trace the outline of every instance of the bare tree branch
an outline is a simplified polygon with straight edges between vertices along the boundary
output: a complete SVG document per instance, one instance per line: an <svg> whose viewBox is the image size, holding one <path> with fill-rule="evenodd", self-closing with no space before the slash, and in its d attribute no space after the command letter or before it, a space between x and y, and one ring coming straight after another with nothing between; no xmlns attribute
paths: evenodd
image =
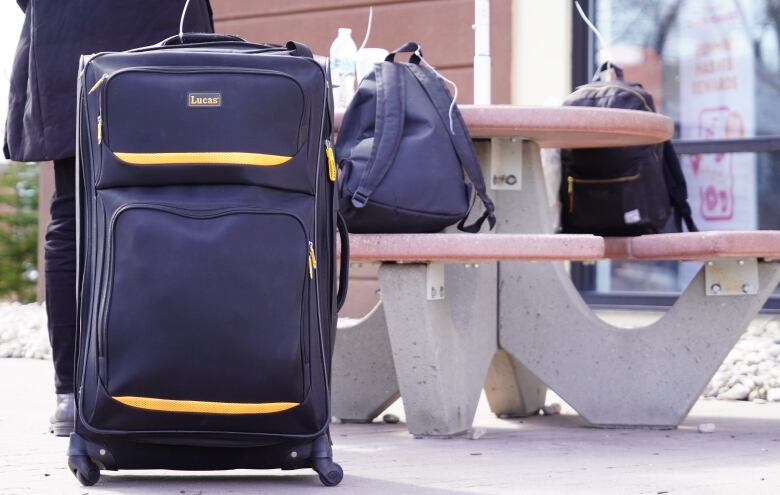
<svg viewBox="0 0 780 495"><path fill-rule="evenodd" d="M682 0L676 0L667 10L664 14L659 25L659 27L653 46L658 54L662 55L667 39L672 26L678 17L682 4Z"/></svg>

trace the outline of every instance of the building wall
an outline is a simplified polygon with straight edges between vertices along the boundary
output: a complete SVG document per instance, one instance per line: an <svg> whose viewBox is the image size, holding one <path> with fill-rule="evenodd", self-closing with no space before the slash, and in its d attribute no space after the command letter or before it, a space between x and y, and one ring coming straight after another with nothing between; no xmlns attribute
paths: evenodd
<svg viewBox="0 0 780 495"><path fill-rule="evenodd" d="M569 0L513 0L512 9L511 98L512 104L535 105L543 105L563 100L571 91L572 43L572 10L573 2Z"/></svg>

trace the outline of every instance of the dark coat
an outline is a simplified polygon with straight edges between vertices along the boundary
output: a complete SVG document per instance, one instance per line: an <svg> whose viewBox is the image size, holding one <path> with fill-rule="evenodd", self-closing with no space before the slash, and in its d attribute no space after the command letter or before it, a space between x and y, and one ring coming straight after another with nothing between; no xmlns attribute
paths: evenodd
<svg viewBox="0 0 780 495"><path fill-rule="evenodd" d="M25 19L13 66L10 91L4 150L5 157L18 161L45 161L75 156L76 86L80 55L108 51L121 51L153 44L178 33L181 12L186 0L16 0L25 12ZM185 21L185 32L214 32L209 0L191 0Z"/></svg>

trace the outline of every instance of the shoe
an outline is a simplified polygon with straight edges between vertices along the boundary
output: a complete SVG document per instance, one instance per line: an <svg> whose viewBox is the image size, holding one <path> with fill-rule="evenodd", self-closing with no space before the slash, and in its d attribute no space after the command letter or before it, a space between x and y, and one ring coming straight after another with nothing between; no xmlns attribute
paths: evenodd
<svg viewBox="0 0 780 495"><path fill-rule="evenodd" d="M50 432L59 437L67 437L74 431L75 415L75 407L74 394L57 394L57 405L54 413L50 418Z"/></svg>

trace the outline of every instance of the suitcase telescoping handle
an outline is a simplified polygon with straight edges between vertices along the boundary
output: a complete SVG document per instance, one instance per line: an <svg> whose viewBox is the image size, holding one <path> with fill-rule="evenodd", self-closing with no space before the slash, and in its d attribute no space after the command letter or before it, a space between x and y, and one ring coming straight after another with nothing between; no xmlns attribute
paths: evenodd
<svg viewBox="0 0 780 495"><path fill-rule="evenodd" d="M337 310L341 309L345 301L348 287L349 271L349 237L346 222L340 213L337 216L337 228L340 238L340 256L339 279L339 284L337 296Z"/></svg>

